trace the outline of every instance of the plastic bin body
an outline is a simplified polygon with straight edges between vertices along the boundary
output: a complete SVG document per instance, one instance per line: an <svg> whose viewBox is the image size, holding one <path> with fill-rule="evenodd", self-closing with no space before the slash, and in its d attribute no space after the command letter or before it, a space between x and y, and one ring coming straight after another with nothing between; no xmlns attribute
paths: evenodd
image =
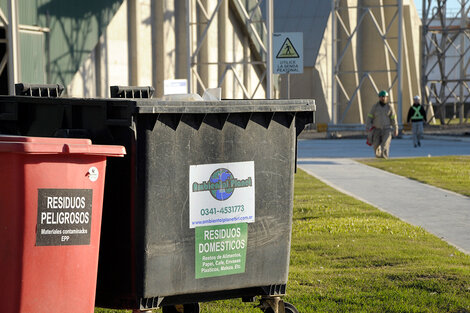
<svg viewBox="0 0 470 313"><path fill-rule="evenodd" d="M182 120L174 130L162 121L156 121L152 129L146 126L152 123L152 115L139 114L137 132L137 182L143 186L137 191L138 207L142 216L139 242L143 243L136 252L141 258L142 270L138 277L142 298L165 297L174 295L204 293L230 290L262 286L278 286L287 284L293 205L293 182L295 162L295 129L293 119L289 121L287 113L278 113L275 117L271 114L255 113L250 117L234 113L223 126L217 115L209 117L197 129ZM253 161L255 170L255 223L248 223L248 243L245 272L241 274L195 279L195 230L189 227L188 200L189 169L191 165L243 162ZM194 116L188 116L189 122L193 122Z"/></svg>
<svg viewBox="0 0 470 313"><path fill-rule="evenodd" d="M8 137L0 136L0 171L2 179L0 183L0 276L2 280L0 284L0 296L2 300L2 312L36 312L93 312L95 294L105 169L107 155L123 156L123 147L108 147L92 146L89 140L46 138ZM73 205L60 205L46 202L48 197L57 201L58 197L68 197L81 201ZM69 217L68 221L54 219L54 213L59 211L68 212ZM70 234L70 229L80 229L81 234ZM70 223L71 211L79 219Z"/></svg>
<svg viewBox="0 0 470 313"><path fill-rule="evenodd" d="M288 276L293 207L293 181L296 159L296 137L308 122L313 122L314 100L271 101L267 100L249 101L230 100L219 102L166 102L151 100L107 100L41 99L18 99L3 102L12 107L11 102L17 101L16 120L8 124L9 130L31 135L40 131L42 136L57 135L85 135L95 142L124 145L128 153L124 159L109 159L104 203L96 302L97 306L134 309L151 308L164 305L229 298L284 294ZM190 228L189 207L189 174L191 165L252 162L254 166L255 188L255 221L247 224L247 244L244 273L196 279L195 248L195 228ZM55 126L48 124L47 132L39 119L46 113L50 116L56 116ZM28 112L34 112L37 118L28 121Z"/></svg>

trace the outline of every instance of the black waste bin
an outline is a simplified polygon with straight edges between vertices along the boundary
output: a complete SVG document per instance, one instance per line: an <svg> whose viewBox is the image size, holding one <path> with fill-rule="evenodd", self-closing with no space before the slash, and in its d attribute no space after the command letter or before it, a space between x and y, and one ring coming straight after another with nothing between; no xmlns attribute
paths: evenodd
<svg viewBox="0 0 470 313"><path fill-rule="evenodd" d="M226 100L218 102L160 101L152 99L94 99L14 97L0 97L0 131L4 133L37 136L85 137L97 144L116 144L125 146L128 154L124 159L109 160L106 178L96 300L97 306L117 308L142 309L231 298L276 297L285 294L288 273L293 207L293 184L296 161L297 137L307 123L313 122L315 107L314 100Z"/></svg>

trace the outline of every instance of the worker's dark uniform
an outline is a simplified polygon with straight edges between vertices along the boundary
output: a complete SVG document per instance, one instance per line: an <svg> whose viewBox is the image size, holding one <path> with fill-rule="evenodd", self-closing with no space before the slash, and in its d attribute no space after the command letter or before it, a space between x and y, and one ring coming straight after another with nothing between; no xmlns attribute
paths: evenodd
<svg viewBox="0 0 470 313"><path fill-rule="evenodd" d="M418 103L414 103L410 108L408 112L407 119L408 124L411 120L412 126L412 134L414 147L421 146L420 138L421 139L422 137L424 120L425 122L426 113L422 105Z"/></svg>

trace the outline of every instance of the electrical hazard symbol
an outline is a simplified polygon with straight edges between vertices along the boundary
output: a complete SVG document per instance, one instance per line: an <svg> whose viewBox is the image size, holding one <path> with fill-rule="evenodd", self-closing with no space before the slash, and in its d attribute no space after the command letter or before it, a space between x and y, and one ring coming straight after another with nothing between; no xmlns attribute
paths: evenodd
<svg viewBox="0 0 470 313"><path fill-rule="evenodd" d="M286 38L284 42L281 47L281 48L276 56L276 58L299 58L299 55L296 50L289 38Z"/></svg>

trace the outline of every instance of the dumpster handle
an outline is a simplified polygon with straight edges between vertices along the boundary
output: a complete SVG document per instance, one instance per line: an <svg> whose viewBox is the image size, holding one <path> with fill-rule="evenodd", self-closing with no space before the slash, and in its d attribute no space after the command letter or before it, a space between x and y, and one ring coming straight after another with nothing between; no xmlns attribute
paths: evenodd
<svg viewBox="0 0 470 313"><path fill-rule="evenodd" d="M64 153L77 154L89 154L96 155L117 156L124 156L126 153L124 147L120 146L96 145L84 145L64 144L62 152Z"/></svg>

